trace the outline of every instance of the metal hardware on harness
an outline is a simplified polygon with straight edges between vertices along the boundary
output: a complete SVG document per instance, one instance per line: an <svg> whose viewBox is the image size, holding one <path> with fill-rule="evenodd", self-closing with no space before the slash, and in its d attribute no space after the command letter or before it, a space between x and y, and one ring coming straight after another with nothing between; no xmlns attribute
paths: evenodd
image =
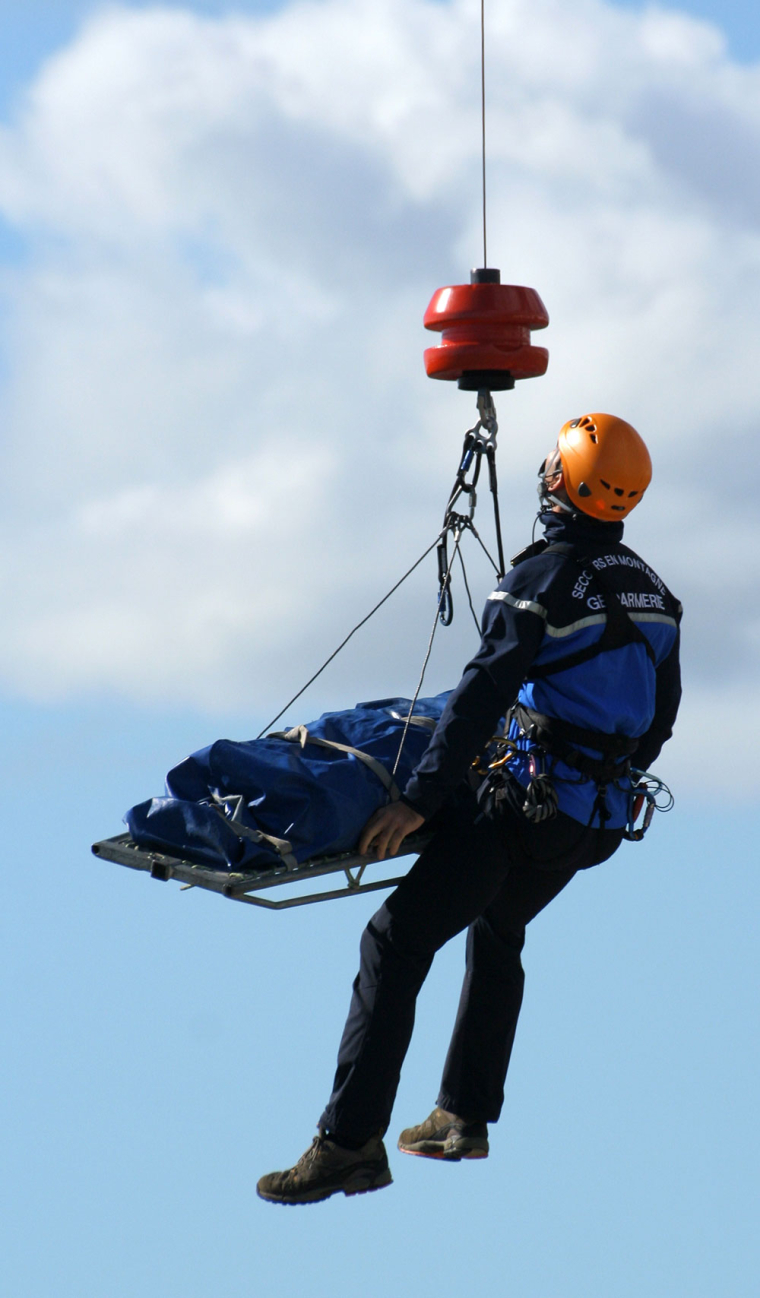
<svg viewBox="0 0 760 1298"><path fill-rule="evenodd" d="M556 788L549 774L545 772L541 772L532 778L525 792L526 796L522 808L523 813L527 820L533 823L540 823L555 817L558 811L558 796Z"/></svg>
<svg viewBox="0 0 760 1298"><path fill-rule="evenodd" d="M525 800L522 807L523 815L532 823L541 823L556 817L558 810L558 794L551 776L544 768L544 763L542 758L540 770L536 754L531 754L529 767L531 778L525 792Z"/></svg>
<svg viewBox="0 0 760 1298"><path fill-rule="evenodd" d="M597 786L597 794L589 825L598 814L601 828L609 817L606 806L607 783L616 783L622 779L630 781L628 821L623 837L629 841L641 842L650 826L655 811L666 813L675 805L672 792L664 782L652 773L639 770L631 766L631 754L625 755L625 744L636 744L622 736L613 736L584 731L553 718L544 717L518 703L514 705L507 719L507 729L512 718L516 721L523 735L537 745L540 752L559 758ZM531 781L527 788L523 812L531 820L539 821L556 815L558 808L556 790L549 774L538 768L538 759L535 752L531 754ZM602 751L602 739L611 747L603 761L591 758L573 745L577 743ZM507 757L494 764L494 776L498 779ZM559 735L551 735L545 727L552 723L559 728ZM635 823L644 805L645 811L641 826L636 828ZM498 790L494 796L499 801Z"/></svg>
<svg viewBox="0 0 760 1298"><path fill-rule="evenodd" d="M478 756L472 764L472 770L483 779L490 775L499 772L512 758L518 750L516 743L504 734L492 736L486 748L494 746L499 750L503 750L502 755L495 757L484 766L482 761L487 755L487 749L483 754Z"/></svg>
<svg viewBox="0 0 760 1298"><path fill-rule="evenodd" d="M490 391L480 390L477 397L478 421L465 435L459 467L446 509L444 523L445 525L461 493L474 494L480 472L482 455L490 449L495 453L498 425L495 407ZM466 476L475 461L472 477L468 484ZM470 514L475 510L472 504Z"/></svg>
<svg viewBox="0 0 760 1298"><path fill-rule="evenodd" d="M655 811L666 813L673 809L675 799L669 787L653 773L632 769L631 776L633 781L629 801L629 820L623 835L627 841L640 842L644 837L652 822ZM642 824L636 829L635 823L644 805L645 809Z"/></svg>
<svg viewBox="0 0 760 1298"><path fill-rule="evenodd" d="M438 609L439 620L445 626L449 626L453 619L453 598L451 594L451 574L452 564L449 560L447 543L449 530L453 533L456 552L463 529L470 525L471 520L461 515L449 513L446 518L437 548L438 578L439 582Z"/></svg>
<svg viewBox="0 0 760 1298"><path fill-rule="evenodd" d="M566 722L561 719L541 714L518 701L513 706L510 713L524 735L551 756L559 759L586 778L599 785L630 776L630 760L638 745L638 741L629 737L588 730ZM603 759L593 758L584 752L585 747L603 753Z"/></svg>
<svg viewBox="0 0 760 1298"><path fill-rule="evenodd" d="M480 416L479 425L486 429L490 441L495 443L498 427L496 411L491 392L484 389L478 390L477 407Z"/></svg>

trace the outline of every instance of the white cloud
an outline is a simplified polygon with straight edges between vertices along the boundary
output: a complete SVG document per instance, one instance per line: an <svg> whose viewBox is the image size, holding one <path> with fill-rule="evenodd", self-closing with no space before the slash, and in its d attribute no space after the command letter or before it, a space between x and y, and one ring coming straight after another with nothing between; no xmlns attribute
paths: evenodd
<svg viewBox="0 0 760 1298"><path fill-rule="evenodd" d="M461 280L479 259L479 4L394 0L325 0L292 5L268 17L208 19L180 10L106 8L41 70L0 135L0 212L27 240L27 258L5 271L1 586L6 625L0 667L7 688L41 698L111 689L139 699L266 707L296 684L434 536L473 400L423 376L421 315L436 286ZM687 604L690 679L714 694L716 676L760 718L760 697L752 669L758 630L745 611L756 585L758 527L753 506L754 425L760 397L759 231L760 68L732 64L718 29L664 8L638 13L595 0L503 0L488 21L489 255L507 279L537 286L551 312L549 375L499 399L507 540L516 549L530 528L534 468L559 423L585 407L619 410L643 430L656 458L656 483L628 531ZM435 585L432 566L326 684L342 697L413 689ZM444 685L471 644L460 597L460 629L448 635L430 684ZM479 569L477 604L489 579Z"/></svg>

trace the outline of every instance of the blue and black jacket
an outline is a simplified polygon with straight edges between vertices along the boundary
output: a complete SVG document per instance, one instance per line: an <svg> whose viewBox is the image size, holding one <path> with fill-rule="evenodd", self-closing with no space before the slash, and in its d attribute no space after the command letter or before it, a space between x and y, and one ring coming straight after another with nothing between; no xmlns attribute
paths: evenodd
<svg viewBox="0 0 760 1298"><path fill-rule="evenodd" d="M679 630L681 607L655 572L639 556L622 544L623 523L600 523L590 518L547 512L541 515L546 541L526 550L485 603L482 643L448 701L426 753L406 786L403 799L428 820L457 788L515 703L532 712L585 731L637 740L632 765L646 771L672 733L680 699ZM584 824L599 825L598 782L555 755L550 756L512 719L509 732L517 747L507 769L525 788L542 763L550 773L557 792L559 809ZM606 783L606 827L619 828L627 822L630 782L625 776ZM608 620L605 601L613 595L634 624L622 644L611 638L608 622L620 623L619 612ZM598 758L604 754L587 745L581 751Z"/></svg>

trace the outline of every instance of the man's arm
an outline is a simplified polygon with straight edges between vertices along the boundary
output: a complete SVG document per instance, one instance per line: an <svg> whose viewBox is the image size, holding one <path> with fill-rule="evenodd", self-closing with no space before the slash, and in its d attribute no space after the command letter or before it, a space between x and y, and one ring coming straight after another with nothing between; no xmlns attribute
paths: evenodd
<svg viewBox="0 0 760 1298"><path fill-rule="evenodd" d="M526 566L512 572L500 583L498 599L489 598L483 620L484 628L480 649L449 698L426 751L402 794L402 800L379 809L367 822L358 843L361 853L372 851L379 860L399 852L403 840L434 814L464 779L472 763L490 741L499 722L513 702L543 639L545 622L541 606L527 603L524 595L533 593L522 589L528 576Z"/></svg>
<svg viewBox="0 0 760 1298"><path fill-rule="evenodd" d="M408 783L401 800L378 809L366 823L357 848L362 853L372 852L378 860L397 854L405 837L421 827L465 777L472 762L488 743L505 709L502 697L486 671L471 665L448 700L427 750Z"/></svg>

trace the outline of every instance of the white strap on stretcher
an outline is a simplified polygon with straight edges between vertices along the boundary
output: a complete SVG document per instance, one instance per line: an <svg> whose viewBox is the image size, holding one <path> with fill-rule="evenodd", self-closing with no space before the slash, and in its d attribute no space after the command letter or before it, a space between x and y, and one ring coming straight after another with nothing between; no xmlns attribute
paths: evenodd
<svg viewBox="0 0 760 1298"><path fill-rule="evenodd" d="M335 749L354 756L368 766L385 787L389 794L392 801L398 800L400 796L400 791L393 777L378 759L352 746L312 736L306 725L299 725L288 731L271 733L268 738L277 738L299 743L302 749L308 743L327 748Z"/></svg>
<svg viewBox="0 0 760 1298"><path fill-rule="evenodd" d="M228 795L223 797L212 793L212 804L226 822L239 837L244 837L255 843L266 842L275 849L290 870L298 868L298 862L292 852L292 845L288 840L264 833L264 832L246 825L241 818L244 802L243 795Z"/></svg>

